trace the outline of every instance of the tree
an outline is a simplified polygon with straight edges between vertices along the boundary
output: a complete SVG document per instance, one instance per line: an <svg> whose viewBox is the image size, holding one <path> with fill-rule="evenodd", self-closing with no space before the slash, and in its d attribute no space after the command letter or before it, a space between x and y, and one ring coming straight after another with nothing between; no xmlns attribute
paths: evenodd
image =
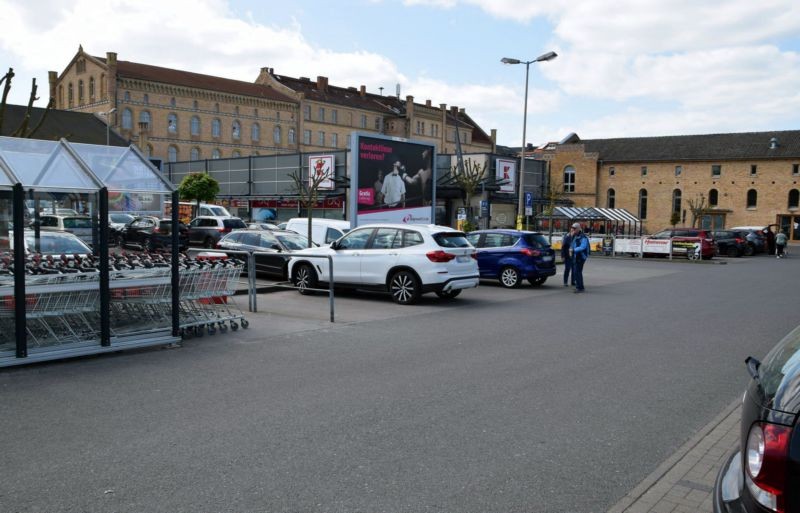
<svg viewBox="0 0 800 513"><path fill-rule="evenodd" d="M687 202L692 216L691 223L691 227L695 228L698 220L700 219L710 211L710 207L706 203L706 199L704 195L700 194L699 196L693 199L689 199Z"/></svg>
<svg viewBox="0 0 800 513"><path fill-rule="evenodd" d="M670 218L670 224L673 228L680 222L681 218L680 212L678 211L673 211Z"/></svg>
<svg viewBox="0 0 800 513"><path fill-rule="evenodd" d="M472 160L470 157L463 161L463 166L460 170L458 165L452 167L451 174L454 182L460 187L464 194L463 198L467 219L463 226L463 230L467 232L475 229L476 227L473 222L472 208L471 206L473 197L480 186L485 184L485 171L487 166L485 162L481 164Z"/></svg>
<svg viewBox="0 0 800 513"><path fill-rule="evenodd" d="M308 247L312 247L312 225L313 209L316 205L319 195L319 190L323 181L330 178L326 173L312 173L308 179L305 179L300 171L295 170L288 175L292 181L292 189L294 193L298 195L298 199L302 207L306 208L308 221L307 234Z"/></svg>
<svg viewBox="0 0 800 513"><path fill-rule="evenodd" d="M44 112L38 122L32 129L28 129L30 123L34 102L39 99L36 95L38 88L35 77L33 79L29 100L24 117L20 125L11 133L11 137L30 138L34 136L44 122L48 114L54 106L54 98L50 98ZM0 85L5 83L2 96L0 100L0 135L2 132L7 103L7 98L10 92L12 79L15 75L12 67L8 71L0 80Z"/></svg>
<svg viewBox="0 0 800 513"><path fill-rule="evenodd" d="M199 206L201 202L209 202L215 199L220 189L218 181L209 175L204 173L191 173L184 177L178 187L180 198L189 201L196 201L199 213Z"/></svg>

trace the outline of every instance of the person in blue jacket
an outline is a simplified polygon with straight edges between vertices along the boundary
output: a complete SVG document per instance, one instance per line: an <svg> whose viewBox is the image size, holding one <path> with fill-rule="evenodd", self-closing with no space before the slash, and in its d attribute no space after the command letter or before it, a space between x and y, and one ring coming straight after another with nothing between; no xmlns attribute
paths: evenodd
<svg viewBox="0 0 800 513"><path fill-rule="evenodd" d="M572 229L568 230L562 238L561 255L564 266L563 280L564 288L570 285L575 286L575 277L573 272L570 282L570 275L572 271L573 264L573 260L570 255L573 233Z"/></svg>
<svg viewBox="0 0 800 513"><path fill-rule="evenodd" d="M572 224L573 234L570 252L573 267L572 271L576 284L575 293L580 293L584 292L583 268L585 263L588 258L590 250L589 241L588 237L584 234L579 223Z"/></svg>

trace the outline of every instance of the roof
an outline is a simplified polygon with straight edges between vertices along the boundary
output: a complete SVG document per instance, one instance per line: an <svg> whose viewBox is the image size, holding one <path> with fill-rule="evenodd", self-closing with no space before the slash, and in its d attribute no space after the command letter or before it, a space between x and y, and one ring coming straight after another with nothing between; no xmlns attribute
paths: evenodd
<svg viewBox="0 0 800 513"><path fill-rule="evenodd" d="M150 65L126 61L117 61L117 76L129 78L182 86L213 91L254 97L282 102L297 103L295 100L267 86L250 82L236 80ZM105 58L93 57L105 64Z"/></svg>
<svg viewBox="0 0 800 513"><path fill-rule="evenodd" d="M639 219L624 209L591 207L587 208L575 207L555 207L553 213L555 217L571 219L620 221L632 223L640 223Z"/></svg>
<svg viewBox="0 0 800 513"><path fill-rule="evenodd" d="M53 109L49 111L43 124L31 138L45 140L57 140L64 138L71 142L106 145L107 128L105 122L93 114L73 111L57 110ZM21 124L26 112L26 106L16 105L7 105L6 111L0 136L10 136ZM110 146L127 146L131 144L112 130L108 132ZM46 109L34 107L32 110L29 130L36 126Z"/></svg>
<svg viewBox="0 0 800 513"><path fill-rule="evenodd" d="M600 161L609 162L640 162L689 160L694 161L715 161L745 159L775 159L800 158L800 130L778 131L653 137L582 140L576 136L569 139L568 143L582 143L586 152L598 152ZM773 138L777 140L777 147L771 150L770 142Z"/></svg>
<svg viewBox="0 0 800 513"><path fill-rule="evenodd" d="M401 115L400 111L396 113L385 101L392 98L368 93L362 96L359 90L354 88L345 88L328 85L322 89L318 88L317 83L308 79L296 78L280 75L272 75L278 82L297 92L303 93L306 99L366 110L375 111L390 115Z"/></svg>

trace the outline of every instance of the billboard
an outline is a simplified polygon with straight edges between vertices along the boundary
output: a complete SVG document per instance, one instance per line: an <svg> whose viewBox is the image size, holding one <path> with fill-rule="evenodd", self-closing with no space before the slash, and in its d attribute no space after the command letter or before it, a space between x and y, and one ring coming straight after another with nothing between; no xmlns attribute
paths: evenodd
<svg viewBox="0 0 800 513"><path fill-rule="evenodd" d="M309 179L309 185L312 185L315 179L321 179L318 189L322 190L330 190L336 188L333 179L335 176L335 170L334 155L317 155L308 157Z"/></svg>
<svg viewBox="0 0 800 513"><path fill-rule="evenodd" d="M501 185L499 191L501 193L512 193L516 192L515 184L516 172L516 161L502 158L496 158L496 168L495 172L497 181L505 180L505 184Z"/></svg>
<svg viewBox="0 0 800 513"><path fill-rule="evenodd" d="M363 224L377 222L416 224L430 224L434 223L435 185L433 170L435 146L429 143L396 138L354 133L351 138L354 161L351 177L351 221L354 227Z"/></svg>

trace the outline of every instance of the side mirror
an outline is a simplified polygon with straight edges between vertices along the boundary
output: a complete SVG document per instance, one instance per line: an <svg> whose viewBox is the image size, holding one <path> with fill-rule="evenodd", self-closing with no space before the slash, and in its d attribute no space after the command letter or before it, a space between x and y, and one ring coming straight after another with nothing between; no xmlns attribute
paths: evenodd
<svg viewBox="0 0 800 513"><path fill-rule="evenodd" d="M332 243L331 241L330 247L331 249L336 250L340 249L340 245L339 245L338 241L333 241Z"/></svg>
<svg viewBox="0 0 800 513"><path fill-rule="evenodd" d="M272 244L270 248L279 252L283 250L282 249L278 244Z"/></svg>

